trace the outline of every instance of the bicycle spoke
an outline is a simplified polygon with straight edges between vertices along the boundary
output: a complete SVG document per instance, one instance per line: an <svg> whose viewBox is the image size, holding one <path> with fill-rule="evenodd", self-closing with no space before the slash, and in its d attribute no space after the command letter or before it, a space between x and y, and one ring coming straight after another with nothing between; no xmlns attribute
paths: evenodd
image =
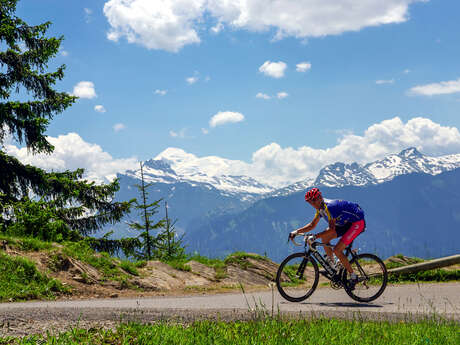
<svg viewBox="0 0 460 345"><path fill-rule="evenodd" d="M309 297L316 287L318 282L318 269L316 263L311 261L307 260L304 253L296 253L285 259L281 264L278 271L276 280L278 289L281 295L286 299L290 301L297 302L301 301Z"/></svg>
<svg viewBox="0 0 460 345"><path fill-rule="evenodd" d="M346 291L354 300L366 302L371 301L379 297L386 287L387 279L387 272L384 264L377 256L370 254L361 254L352 259L350 263L354 271L358 276L358 281L352 290L346 287Z"/></svg>

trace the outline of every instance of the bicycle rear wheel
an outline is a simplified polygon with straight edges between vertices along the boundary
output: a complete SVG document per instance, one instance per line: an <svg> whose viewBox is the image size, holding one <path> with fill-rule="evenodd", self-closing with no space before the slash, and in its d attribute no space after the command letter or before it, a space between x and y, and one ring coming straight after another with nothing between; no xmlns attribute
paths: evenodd
<svg viewBox="0 0 460 345"><path fill-rule="evenodd" d="M310 258L304 253L294 253L286 258L280 265L277 273L276 280L277 287L282 297L291 302L299 302L308 298L314 291L318 285L319 275L318 267L316 262Z"/></svg>
<svg viewBox="0 0 460 345"><path fill-rule="evenodd" d="M374 300L382 294L386 287L388 279L387 271L385 265L381 259L375 255L371 254L359 254L350 261L351 266L358 277L358 281L353 291L347 283L347 279L350 279L349 274L344 276L344 287L347 294L353 299L360 302L369 302Z"/></svg>

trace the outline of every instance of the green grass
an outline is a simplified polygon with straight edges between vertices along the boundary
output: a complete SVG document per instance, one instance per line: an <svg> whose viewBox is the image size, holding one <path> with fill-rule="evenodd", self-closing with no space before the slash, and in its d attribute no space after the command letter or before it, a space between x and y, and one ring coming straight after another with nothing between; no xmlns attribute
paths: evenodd
<svg viewBox="0 0 460 345"><path fill-rule="evenodd" d="M437 270L432 270L420 272L397 275L391 274L389 276L389 283L420 282L441 282L456 281L460 281L460 270L455 270L435 269Z"/></svg>
<svg viewBox="0 0 460 345"><path fill-rule="evenodd" d="M120 264L120 268L121 268L128 273L132 275L139 276L139 272L138 272L136 264L127 260L122 260Z"/></svg>
<svg viewBox="0 0 460 345"><path fill-rule="evenodd" d="M212 268L214 268L215 272L215 277L218 281L227 277L226 268L226 264L223 260L219 259L212 259L204 256L198 255L194 255L189 258L189 260L193 260Z"/></svg>
<svg viewBox="0 0 460 345"><path fill-rule="evenodd" d="M0 241L2 240L6 241L8 245L19 250L26 251L33 251L48 250L54 247L52 243L39 240L40 239L26 237L20 238L16 238L9 236L4 235L0 235Z"/></svg>
<svg viewBox="0 0 460 345"><path fill-rule="evenodd" d="M19 257L12 257L0 252L0 301L17 301L35 299L52 299L61 294L70 292L68 288L64 287L59 281L48 277L38 271L34 263L26 259Z"/></svg>
<svg viewBox="0 0 460 345"><path fill-rule="evenodd" d="M116 280L122 282L126 280L129 276L119 269L115 258L110 257L106 252L96 253L84 240L79 242L65 242L62 250L64 254L93 266L95 268L103 275L104 279ZM131 268L134 272L135 266L133 265ZM125 268L129 265L125 264Z"/></svg>
<svg viewBox="0 0 460 345"><path fill-rule="evenodd" d="M267 258L257 254L251 254L243 252L234 252L225 258L224 263L228 265L229 264L235 264L239 265L242 269L246 269L253 266L245 259L250 258L258 260L267 260L265 259Z"/></svg>
<svg viewBox="0 0 460 345"><path fill-rule="evenodd" d="M188 264L187 266L187 262L183 260L172 260L165 263L169 264L172 267L177 270L188 272L191 272L191 268Z"/></svg>
<svg viewBox="0 0 460 345"><path fill-rule="evenodd" d="M426 321L418 323L401 323L350 321L328 319L285 321L269 319L270 320L244 322L240 321L228 323L222 322L201 321L186 325L172 324L162 322L152 325L142 325L137 323L121 324L114 330L93 329L88 330L80 329L73 329L55 336L51 335L47 337L37 336L32 336L21 338L0 338L0 345L13 344L92 344L96 345L103 344L141 344L145 345L154 344L207 345L216 344L235 344L244 345L248 344L280 345L284 344L315 345L328 344L351 345L373 345L432 344L455 345L460 344L460 335L458 324L445 321Z"/></svg>

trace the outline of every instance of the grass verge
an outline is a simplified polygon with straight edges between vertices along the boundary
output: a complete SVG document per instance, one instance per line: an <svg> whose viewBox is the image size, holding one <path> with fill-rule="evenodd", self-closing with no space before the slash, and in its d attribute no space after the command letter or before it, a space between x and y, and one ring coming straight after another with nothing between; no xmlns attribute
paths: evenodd
<svg viewBox="0 0 460 345"><path fill-rule="evenodd" d="M232 344L262 344L266 345L277 344L313 344L368 345L390 344L394 345L405 344L432 344L455 345L460 343L460 336L457 323L444 321L427 321L415 323L366 322L357 320L351 321L332 319L285 321L273 319L268 320L244 322L240 321L227 323L223 322L201 321L186 325L171 324L164 322L151 325L144 325L136 323L120 324L116 330L92 329L74 329L58 335L36 336L21 338L0 338L0 345L13 344L124 344L179 344L183 345Z"/></svg>
<svg viewBox="0 0 460 345"><path fill-rule="evenodd" d="M0 301L17 301L35 299L52 299L61 294L68 293L71 291L62 285L58 280L50 278L38 271L34 263L26 259L19 257L12 257L0 252Z"/></svg>
<svg viewBox="0 0 460 345"><path fill-rule="evenodd" d="M427 282L439 282L460 281L460 270L455 270L435 269L437 270L432 270L413 273L396 275L394 274L389 274L389 283L400 283Z"/></svg>

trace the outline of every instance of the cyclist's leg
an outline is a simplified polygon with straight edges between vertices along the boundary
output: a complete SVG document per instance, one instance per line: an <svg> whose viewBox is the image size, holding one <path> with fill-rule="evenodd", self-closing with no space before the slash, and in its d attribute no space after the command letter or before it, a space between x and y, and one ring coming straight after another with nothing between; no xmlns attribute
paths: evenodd
<svg viewBox="0 0 460 345"><path fill-rule="evenodd" d="M365 220L361 220L353 223L348 230L341 238L334 248L334 252L341 262L345 268L349 273L353 273L353 270L347 258L343 252L346 247L360 234L364 231L365 225Z"/></svg>
<svg viewBox="0 0 460 345"><path fill-rule="evenodd" d="M329 228L322 232L317 234L317 238L320 238L322 242L322 243L327 244L329 245L331 240L337 237L337 235L336 231ZM332 261L333 259L333 253L332 248L328 247L324 247L326 254Z"/></svg>

